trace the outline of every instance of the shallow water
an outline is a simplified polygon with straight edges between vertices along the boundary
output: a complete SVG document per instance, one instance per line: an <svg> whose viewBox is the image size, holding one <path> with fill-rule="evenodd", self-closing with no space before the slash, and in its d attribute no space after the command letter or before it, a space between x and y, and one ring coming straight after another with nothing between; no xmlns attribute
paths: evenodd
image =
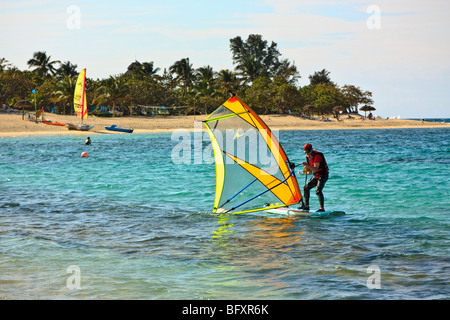
<svg viewBox="0 0 450 320"><path fill-rule="evenodd" d="M345 216L329 218L269 217L261 214L221 215L211 213L215 187L214 163L175 164L171 156L173 148L180 143L169 134L98 135L91 137L94 145L86 147L82 137L54 136L0 139L0 298L5 299L449 299L449 198L450 130L446 128L421 129L280 131L280 140L291 160L296 163L304 161L301 146L308 141L325 154L330 168L330 177L324 190L327 208L347 211ZM311 207L318 207L317 198L312 192ZM84 150L90 154L88 158L79 157ZM299 184L303 186L304 176L298 176ZM370 266L378 267L380 272L371 271ZM202 151L210 143L205 138ZM192 148L192 160L198 151ZM380 289L371 289L378 282Z"/></svg>

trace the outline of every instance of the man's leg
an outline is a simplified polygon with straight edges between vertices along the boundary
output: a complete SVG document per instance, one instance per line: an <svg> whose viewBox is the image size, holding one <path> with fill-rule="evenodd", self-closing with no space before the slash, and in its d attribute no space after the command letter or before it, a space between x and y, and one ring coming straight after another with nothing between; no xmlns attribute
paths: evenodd
<svg viewBox="0 0 450 320"><path fill-rule="evenodd" d="M322 177L317 179L316 191L316 195L317 195L319 200L320 208L324 210L324 196L322 192L322 191L327 180L328 180L328 176L324 176Z"/></svg>
<svg viewBox="0 0 450 320"><path fill-rule="evenodd" d="M304 190L304 206L309 209L309 205L310 191L312 188L316 187L317 183L317 179L318 178L312 177L306 185L305 183Z"/></svg>

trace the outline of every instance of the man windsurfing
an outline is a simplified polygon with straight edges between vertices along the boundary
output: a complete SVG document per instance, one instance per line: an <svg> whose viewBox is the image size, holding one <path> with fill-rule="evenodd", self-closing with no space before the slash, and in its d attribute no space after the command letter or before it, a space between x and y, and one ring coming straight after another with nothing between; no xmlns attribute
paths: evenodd
<svg viewBox="0 0 450 320"><path fill-rule="evenodd" d="M308 173L312 173L313 177L305 184L304 189L304 203L301 207L301 209L306 211L309 210L309 206L310 190L315 187L317 196L318 196L320 207L317 212L325 212L324 203L324 197L322 191L326 182L328 179L329 170L324 155L319 151L313 149L311 144L307 143L303 147L306 157L306 162L302 163Z"/></svg>

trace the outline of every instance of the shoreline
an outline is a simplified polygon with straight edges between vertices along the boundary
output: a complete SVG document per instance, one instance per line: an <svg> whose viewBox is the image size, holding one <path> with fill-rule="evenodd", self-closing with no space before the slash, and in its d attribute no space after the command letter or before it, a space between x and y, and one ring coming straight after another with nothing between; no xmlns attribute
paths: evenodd
<svg viewBox="0 0 450 320"><path fill-rule="evenodd" d="M190 131L205 129L201 121L205 119L207 115L188 116L122 117L108 118L91 116L84 120L85 124L94 125L93 129L86 131L69 130L65 127L48 125L40 121L36 123L28 120L26 115L22 121L22 114L14 113L0 113L0 137L36 136L45 135L63 135L86 136L100 134L130 134L110 131L103 128L112 124L134 129L134 133L164 133L171 132L178 129ZM388 129L411 128L450 128L450 123L433 122L416 120L396 119L389 119L363 120L359 118L349 119L344 118L341 122L331 117L328 121L306 119L291 115L261 115L262 120L273 130L327 130L350 129ZM80 119L73 115L61 115L45 113L44 118L52 121L66 123L81 123Z"/></svg>

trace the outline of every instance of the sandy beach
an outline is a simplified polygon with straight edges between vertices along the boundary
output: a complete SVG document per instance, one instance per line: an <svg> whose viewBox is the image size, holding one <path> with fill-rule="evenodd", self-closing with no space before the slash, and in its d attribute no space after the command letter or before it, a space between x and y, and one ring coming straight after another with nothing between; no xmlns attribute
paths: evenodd
<svg viewBox="0 0 450 320"><path fill-rule="evenodd" d="M206 115L188 116L144 117L119 117L113 118L97 117L91 116L84 120L84 124L94 125L95 127L89 131L79 131L69 130L65 127L44 124L42 121L36 122L29 121L27 115L22 121L22 114L16 113L0 113L0 136L6 137L17 136L42 135L79 135L84 136L98 134L127 134L125 133L119 133L106 130L104 126L110 126L114 124L128 128L133 128L135 133L168 132L178 129L192 130L201 128L204 129L201 123L207 116ZM356 117L352 119L345 118L341 121L332 118L328 121L306 119L290 115L262 115L261 117L271 129L284 130L292 130L301 129L305 130L324 129L366 129L389 128L420 128L443 127L450 127L448 123L423 122L414 120L390 119L363 120ZM81 123L81 120L72 115L45 114L44 118L54 122L71 123Z"/></svg>

